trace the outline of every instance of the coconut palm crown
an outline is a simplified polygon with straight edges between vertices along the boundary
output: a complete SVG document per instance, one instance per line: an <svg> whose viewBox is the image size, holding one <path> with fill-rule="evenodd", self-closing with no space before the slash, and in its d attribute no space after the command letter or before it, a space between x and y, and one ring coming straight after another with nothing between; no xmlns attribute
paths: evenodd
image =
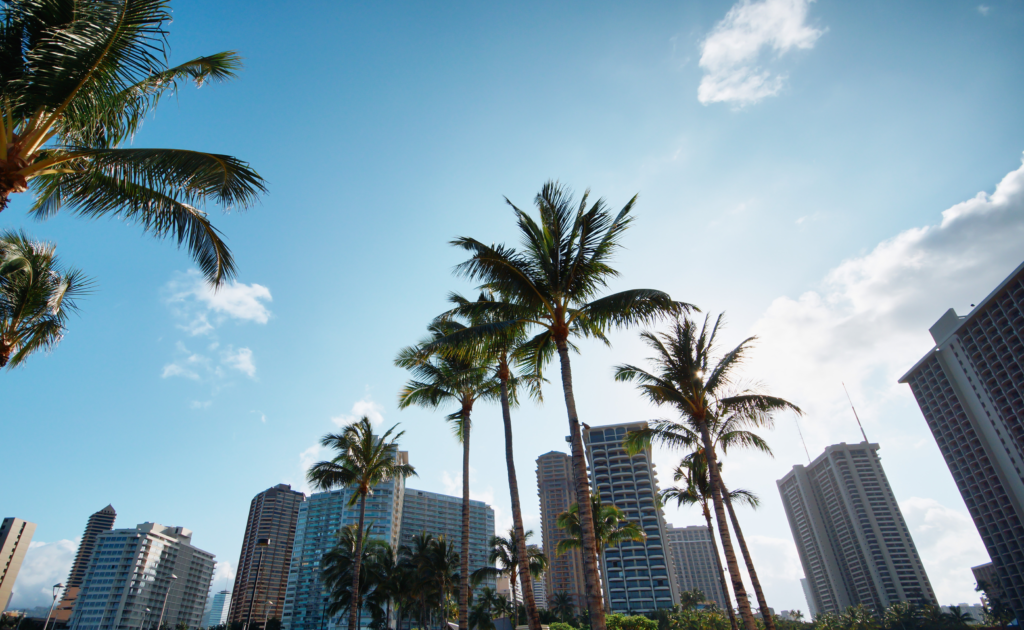
<svg viewBox="0 0 1024 630"><path fill-rule="evenodd" d="M228 155L181 149L123 147L163 97L176 92L182 83L221 82L235 77L242 64L237 53L228 51L199 57L172 67L168 65L168 25L171 21L170 0L9 0L0 4L0 211L6 208L12 195L32 190L33 201L29 214L43 220L64 209L89 218L110 215L138 225L157 237L172 237L187 248L209 282L218 284L236 273L231 253L201 207L210 201L231 208L249 208L266 189L264 180L246 163Z"/></svg>
<svg viewBox="0 0 1024 630"><path fill-rule="evenodd" d="M22 232L7 231L0 234L0 367L12 368L21 364L35 351L52 349L61 341L66 329L68 316L77 310L76 299L88 291L90 282L79 270L62 268L57 257L54 245L32 240Z"/></svg>

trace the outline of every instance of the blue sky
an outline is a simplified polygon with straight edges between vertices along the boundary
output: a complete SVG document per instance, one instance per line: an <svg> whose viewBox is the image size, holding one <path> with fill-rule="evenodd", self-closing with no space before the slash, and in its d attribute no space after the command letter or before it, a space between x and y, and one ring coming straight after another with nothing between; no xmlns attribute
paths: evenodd
<svg viewBox="0 0 1024 630"><path fill-rule="evenodd" d="M845 380L880 454L941 602L974 601L969 566L988 559L909 390L894 381L931 346L926 329L950 306L964 313L1024 259L1024 118L1024 7L1019 0L975 2L857 2L784 0L628 3L311 3L203 2L175 1L172 62L230 48L242 52L247 67L237 82L188 90L165 102L135 140L135 146L178 146L228 153L249 161L270 183L270 194L251 212L213 215L238 257L239 281L213 296L198 282L187 254L121 223L61 217L39 224L25 218L26 198L0 214L0 228L19 227L58 243L61 256L98 280L58 350L3 375L5 470L19 472L0 488L2 511L40 524L12 605L44 604L50 584L64 579L87 516L111 502L123 527L150 520L194 529L194 544L217 554L222 577L233 572L251 496L278 482L301 484L303 464L317 459L316 438L362 412L404 428L417 488L455 492L461 452L438 413L396 410L396 395L407 376L391 363L398 349L417 340L450 291L473 289L449 273L462 256L446 243L456 235L515 242L504 196L525 207L547 179L557 179L619 205L641 193L613 288L653 287L728 317L727 344L758 334L748 376L807 409L802 425L812 457L830 443L860 439L839 384ZM738 455L728 466L732 484L760 492L764 506L744 520L771 607L807 609L798 581L802 574L774 482L804 458L792 416L783 416L768 437L777 457ZM611 381L612 365L644 359L634 330L614 334L612 349L585 343L573 366L581 419L592 425L660 417L627 386ZM544 406L528 405L515 413L519 478L528 525L539 530L533 461L544 451L563 448L566 423L560 391L549 386ZM509 522L499 409L483 407L478 411L472 464L474 496L494 503L500 524ZM701 523L699 513L666 509L677 525ZM663 484L677 454L657 453Z"/></svg>

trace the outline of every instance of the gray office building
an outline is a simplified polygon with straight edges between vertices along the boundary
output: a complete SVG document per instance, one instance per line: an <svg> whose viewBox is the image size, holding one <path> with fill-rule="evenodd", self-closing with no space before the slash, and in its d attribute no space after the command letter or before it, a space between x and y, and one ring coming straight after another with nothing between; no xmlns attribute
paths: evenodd
<svg viewBox="0 0 1024 630"><path fill-rule="evenodd" d="M649 612L659 608L670 608L679 601L675 581L671 575L665 521L659 505L657 477L650 448L631 457L622 446L627 431L645 428L647 423L635 422L583 429L583 438L591 473L593 491L599 492L603 502L613 504L624 512L627 519L639 525L647 535L644 542L626 542L612 548L603 549L600 556L603 578L604 594L612 612L631 613Z"/></svg>
<svg viewBox="0 0 1024 630"><path fill-rule="evenodd" d="M400 544L411 545L414 537L424 533L432 535L436 538L443 537L457 550L461 550L462 532L462 498L443 494L408 488L405 491L401 517ZM482 501L470 500L470 548L469 563L470 573L487 566L491 540L495 534L495 517L493 508ZM488 578L479 584L478 588L488 587L495 588L495 578Z"/></svg>
<svg viewBox="0 0 1024 630"><path fill-rule="evenodd" d="M798 465L777 482L806 578L810 609L822 613L841 613L849 606L862 604L879 613L893 603L911 601L920 604L937 604L936 598L897 502L889 485L877 453L879 444L863 442L851 445L844 443L830 446L808 466Z"/></svg>
<svg viewBox="0 0 1024 630"><path fill-rule="evenodd" d="M132 529L114 529L99 535L70 620L71 630L127 630L160 625L160 614L163 609L163 623L172 628L182 624L192 627L200 626L215 564L213 555L191 545L192 532L182 527L169 527L154 523L143 523Z"/></svg>
<svg viewBox="0 0 1024 630"><path fill-rule="evenodd" d="M950 309L929 329L935 345L899 382L908 384L936 441L992 561L996 582L1019 619L1024 617L1024 263L964 317Z"/></svg>
<svg viewBox="0 0 1024 630"><path fill-rule="evenodd" d="M722 589L722 579L716 558L717 550L711 533L706 525L683 527L666 527L666 536L677 593L698 589L705 594L707 600L716 602L723 609L729 606Z"/></svg>

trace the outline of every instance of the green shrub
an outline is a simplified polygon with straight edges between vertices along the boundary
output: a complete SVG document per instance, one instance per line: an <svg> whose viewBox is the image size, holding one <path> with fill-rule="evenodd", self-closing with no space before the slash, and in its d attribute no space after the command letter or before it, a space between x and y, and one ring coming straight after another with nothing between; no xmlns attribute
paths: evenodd
<svg viewBox="0 0 1024 630"><path fill-rule="evenodd" d="M553 622L549 624L549 630L575 630L577 629L567 623L561 622Z"/></svg>
<svg viewBox="0 0 1024 630"><path fill-rule="evenodd" d="M629 616L618 613L614 613L606 616L606 624L608 630L658 630L658 623L642 615Z"/></svg>

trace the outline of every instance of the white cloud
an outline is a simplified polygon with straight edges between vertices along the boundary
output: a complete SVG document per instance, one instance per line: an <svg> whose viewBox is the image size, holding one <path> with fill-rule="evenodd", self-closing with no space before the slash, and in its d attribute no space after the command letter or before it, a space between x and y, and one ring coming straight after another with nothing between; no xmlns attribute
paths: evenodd
<svg viewBox="0 0 1024 630"><path fill-rule="evenodd" d="M196 270L191 270L169 281L164 289L165 301L174 308L176 315L185 322L178 326L193 336L207 334L213 331L217 325L228 319L232 319L266 324L272 314L264 303L272 301L271 293L267 287L257 284L246 284L233 281L217 289L213 289Z"/></svg>
<svg viewBox="0 0 1024 630"><path fill-rule="evenodd" d="M213 579L212 588L216 590L223 590L222 587L230 590L234 580L235 574L235 569L230 561L221 561L216 563Z"/></svg>
<svg viewBox="0 0 1024 630"><path fill-rule="evenodd" d="M242 372L251 378L255 378L256 368L251 349L245 347L235 350L229 346L222 354L222 363L228 367Z"/></svg>
<svg viewBox="0 0 1024 630"><path fill-rule="evenodd" d="M174 361L164 366L161 376L163 378L167 378L179 376L193 380L199 380L200 376L199 372L208 372L210 368L210 362L208 358L202 355L189 351L187 347L181 342L176 342L176 354L179 356Z"/></svg>
<svg viewBox="0 0 1024 630"><path fill-rule="evenodd" d="M826 435L837 421L848 427L851 414L840 383L845 382L864 419L871 418L880 405L895 397L910 397L909 390L896 382L933 344L927 330L949 306L958 306L962 312L968 304L978 302L1024 259L1024 166L1006 175L990 196L983 192L944 211L940 224L910 229L876 246L869 254L846 260L827 274L819 290L806 292L797 299L783 297L776 299L751 330L759 337L753 369L777 391L804 407L812 420L802 424L808 438Z"/></svg>
<svg viewBox="0 0 1024 630"><path fill-rule="evenodd" d="M991 10L991 7L983 4L977 6L977 11L983 16L988 16Z"/></svg>
<svg viewBox="0 0 1024 630"><path fill-rule="evenodd" d="M343 427L359 420L363 417L368 417L374 426L379 426L383 424L383 406L373 400L368 390L362 399L354 403L349 414L344 414L331 418L332 422L339 427Z"/></svg>
<svg viewBox="0 0 1024 630"><path fill-rule="evenodd" d="M190 403L190 408L195 409L205 409L210 407L213 402L209 400L205 401L199 401L195 400Z"/></svg>
<svg viewBox="0 0 1024 630"><path fill-rule="evenodd" d="M754 103L778 93L783 85L785 77L763 67L760 62L768 55L779 57L793 49L810 49L824 32L806 24L809 5L813 0L742 0L733 6L702 43L699 65L705 72L698 89L698 100L703 104L726 102L741 106Z"/></svg>
<svg viewBox="0 0 1024 630"><path fill-rule="evenodd" d="M68 575L78 546L78 539L51 542L31 541L16 582L11 607L21 609L42 606L50 607L52 601L53 585L64 582Z"/></svg>
<svg viewBox="0 0 1024 630"><path fill-rule="evenodd" d="M321 455L323 448L318 444L314 444L298 454L299 463L299 482L292 482L286 479L285 483L290 483L297 490L309 494L311 491L306 476L308 469L314 464L323 459Z"/></svg>
<svg viewBox="0 0 1024 630"><path fill-rule="evenodd" d="M932 499L912 497L899 504L940 604L958 603L964 600L965 594L973 591L975 581L969 567L988 562L988 556L972 520L963 510L955 510L944 506ZM968 600L976 602L980 599L976 595Z"/></svg>

